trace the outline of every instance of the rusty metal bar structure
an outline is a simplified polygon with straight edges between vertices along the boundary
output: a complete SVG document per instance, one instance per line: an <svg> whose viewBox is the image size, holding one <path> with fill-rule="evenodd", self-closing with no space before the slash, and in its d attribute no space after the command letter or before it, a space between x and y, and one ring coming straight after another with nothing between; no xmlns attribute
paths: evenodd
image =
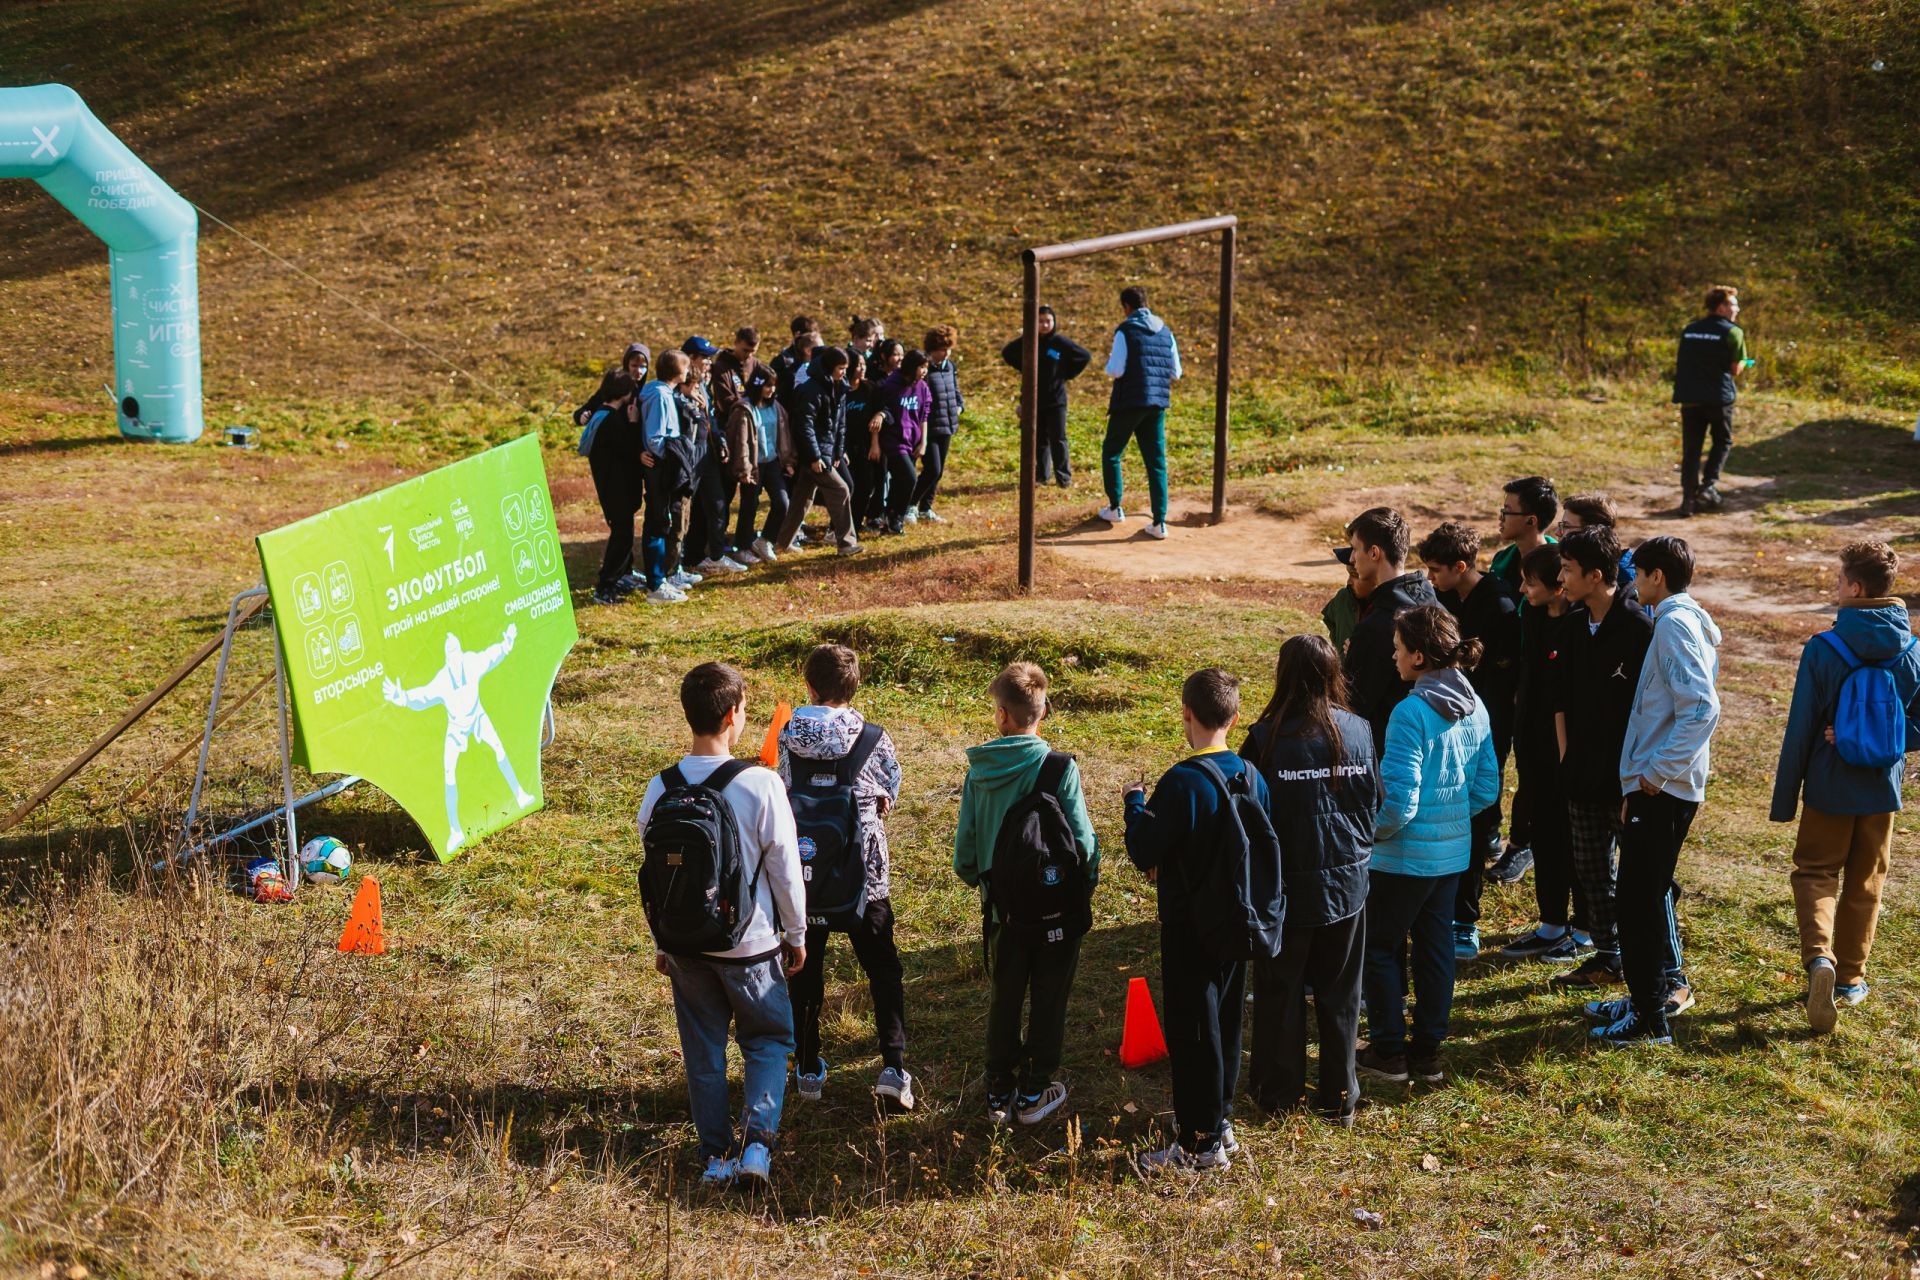
<svg viewBox="0 0 1920 1280"><path fill-rule="evenodd" d="M1037 426L1039 278L1041 264L1186 237L1219 233L1221 238L1215 400L1215 429L1211 518L1216 524L1224 518L1228 428L1230 349L1234 299L1237 216L1228 215L1024 250L1021 256L1024 277L1022 387L1020 406L1021 462L1018 581L1022 591L1031 590L1034 574Z"/></svg>

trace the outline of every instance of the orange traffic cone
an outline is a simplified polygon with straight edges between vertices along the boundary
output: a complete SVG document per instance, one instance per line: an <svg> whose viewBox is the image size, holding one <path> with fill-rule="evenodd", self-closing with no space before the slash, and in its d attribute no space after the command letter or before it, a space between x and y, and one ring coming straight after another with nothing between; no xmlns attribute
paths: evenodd
<svg viewBox="0 0 1920 1280"><path fill-rule="evenodd" d="M380 890L377 879L370 874L362 878L349 918L338 944L340 952L374 955L384 954Z"/></svg>
<svg viewBox="0 0 1920 1280"><path fill-rule="evenodd" d="M1120 1055L1122 1066L1130 1069L1144 1066L1166 1057L1168 1050L1145 977L1132 977L1129 982Z"/></svg>
<svg viewBox="0 0 1920 1280"><path fill-rule="evenodd" d="M776 768L778 763L779 737L781 732L791 719L793 710L791 704L783 700L778 702L759 756L760 762L769 769Z"/></svg>

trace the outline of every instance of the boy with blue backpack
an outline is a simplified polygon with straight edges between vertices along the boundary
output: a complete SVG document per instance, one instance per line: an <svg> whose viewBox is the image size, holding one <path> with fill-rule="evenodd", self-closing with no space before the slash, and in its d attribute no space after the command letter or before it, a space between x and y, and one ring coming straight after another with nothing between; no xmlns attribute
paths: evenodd
<svg viewBox="0 0 1920 1280"><path fill-rule="evenodd" d="M1284 913L1280 846L1269 816L1267 786L1258 769L1231 750L1226 739L1239 718L1238 679L1217 667L1189 675L1182 689L1182 719L1186 743L1196 753L1166 771L1148 798L1143 782L1124 789L1127 856L1158 887L1162 987L1177 1133L1168 1148L1141 1157L1142 1172L1225 1170L1239 1147L1229 1118L1240 1069L1244 997L1248 960L1271 960L1280 953Z"/></svg>
<svg viewBox="0 0 1920 1280"><path fill-rule="evenodd" d="M732 757L746 722L746 685L740 671L722 663L705 663L688 672L680 686L680 701L693 738L684 758L649 783L637 816L645 855L639 877L643 904L656 947L655 969L670 980L692 1116L706 1162L702 1183L723 1186L738 1177L766 1184L781 1115L793 1030L787 979L806 962L806 926L801 865L792 815L780 779L771 771ZM730 1022L743 1057L745 1097L738 1134L729 1112L726 1052Z"/></svg>
<svg viewBox="0 0 1920 1280"><path fill-rule="evenodd" d="M1014 662L988 686L999 737L969 749L955 837L954 870L964 883L981 889L984 952L992 987L986 1046L987 1115L991 1123L1039 1124L1055 1113L1068 1097L1067 1086L1055 1077L1063 1052L1066 1012L1082 938L1091 925L1090 898L1099 876L1099 850L1084 801L1077 764L1071 755L1052 751L1037 730L1049 711L1046 674L1032 662ZM1020 1018L1032 998L1024 1036Z"/></svg>
<svg viewBox="0 0 1920 1280"><path fill-rule="evenodd" d="M827 644L814 647L802 669L810 702L796 709L780 736L778 770L793 809L807 900L806 964L793 979L798 1093L803 1100L820 1099L828 1067L820 1052L819 1024L824 996L824 954L831 932L845 933L868 980L883 1065L873 1093L903 1111L913 1108L912 1078L905 1068L903 969L894 939L885 818L900 793L901 769L891 737L850 705L860 683L859 657L846 646Z"/></svg>
<svg viewBox="0 0 1920 1280"><path fill-rule="evenodd" d="M1792 882L1803 960L1808 972L1807 1016L1816 1033L1833 1029L1839 1005L1856 1006L1868 997L1866 971L1888 868L1894 813L1901 810L1906 751L1920 744L1913 717L1920 708L1920 656L1904 601L1894 594L1898 554L1885 542L1857 542L1843 549L1836 581L1834 626L1805 642L1776 775L1770 818L1790 822L1800 801L1801 818L1793 854Z"/></svg>

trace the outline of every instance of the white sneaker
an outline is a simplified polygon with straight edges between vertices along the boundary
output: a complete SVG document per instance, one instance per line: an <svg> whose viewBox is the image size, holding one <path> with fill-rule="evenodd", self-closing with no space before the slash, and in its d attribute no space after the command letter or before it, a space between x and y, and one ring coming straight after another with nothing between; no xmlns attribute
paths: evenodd
<svg viewBox="0 0 1920 1280"><path fill-rule="evenodd" d="M1837 1020L1837 1005L1835 999L1837 972L1834 963L1823 956L1814 959L1808 967L1809 980L1806 1010L1810 1026L1818 1034L1827 1034L1833 1030Z"/></svg>
<svg viewBox="0 0 1920 1280"><path fill-rule="evenodd" d="M1231 1156L1239 1153L1240 1145L1230 1119L1223 1122L1219 1137L1222 1151Z"/></svg>
<svg viewBox="0 0 1920 1280"><path fill-rule="evenodd" d="M816 1057L817 1071L796 1071L797 1093L802 1100L817 1101L822 1097L824 1084L828 1068L824 1058Z"/></svg>
<svg viewBox="0 0 1920 1280"><path fill-rule="evenodd" d="M839 546L838 555L845 557L861 555L867 549L857 541Z"/></svg>
<svg viewBox="0 0 1920 1280"><path fill-rule="evenodd" d="M771 1155L766 1145L759 1143L751 1143L745 1149L737 1162L736 1173L739 1178L754 1181L764 1185L770 1181L770 1171Z"/></svg>
<svg viewBox="0 0 1920 1280"><path fill-rule="evenodd" d="M709 1157L706 1167L700 1178L702 1185L716 1187L728 1185L734 1180L739 1166L735 1160L725 1157Z"/></svg>
<svg viewBox="0 0 1920 1280"><path fill-rule="evenodd" d="M1054 1081L1038 1096L1018 1098L1016 1104L1016 1117L1022 1125L1033 1125L1043 1122L1063 1105L1068 1095L1067 1087L1061 1082Z"/></svg>
<svg viewBox="0 0 1920 1280"><path fill-rule="evenodd" d="M1111 524L1122 523L1126 518L1124 512L1116 507L1103 506L1096 513L1098 519Z"/></svg>
<svg viewBox="0 0 1920 1280"><path fill-rule="evenodd" d="M1230 1155L1221 1147L1216 1146L1197 1154L1189 1153L1176 1143L1160 1151L1149 1153L1138 1158L1137 1164L1142 1173L1148 1176L1170 1171L1219 1172L1231 1167Z"/></svg>
<svg viewBox="0 0 1920 1280"><path fill-rule="evenodd" d="M751 549L736 549L728 553L728 558L741 565L750 568L760 563L760 559Z"/></svg>
<svg viewBox="0 0 1920 1280"><path fill-rule="evenodd" d="M1168 531L1164 522L1149 524L1144 531L1149 538L1160 540L1165 540L1168 536Z"/></svg>
<svg viewBox="0 0 1920 1280"><path fill-rule="evenodd" d="M873 1091L876 1096L892 1100L901 1110L912 1110L916 1102L912 1090L912 1077L907 1071L886 1066L880 1074Z"/></svg>
<svg viewBox="0 0 1920 1280"><path fill-rule="evenodd" d="M909 525L915 524L920 520L920 515L917 509L910 506L902 518L904 524Z"/></svg>
<svg viewBox="0 0 1920 1280"><path fill-rule="evenodd" d="M645 597L648 604L673 604L686 602L688 598L685 592L675 588L667 583L663 583L660 587L653 590Z"/></svg>
<svg viewBox="0 0 1920 1280"><path fill-rule="evenodd" d="M935 511L930 509L920 511L918 519L923 522L936 523L946 523L947 521Z"/></svg>
<svg viewBox="0 0 1920 1280"><path fill-rule="evenodd" d="M729 555L720 557L716 566L721 572L730 573L742 573L747 572L748 566Z"/></svg>
<svg viewBox="0 0 1920 1280"><path fill-rule="evenodd" d="M752 552L762 563L774 563L777 559L774 548L769 540L761 538L754 541L751 548Z"/></svg>
<svg viewBox="0 0 1920 1280"><path fill-rule="evenodd" d="M703 575L682 569L668 576L666 582L678 589L685 590L704 580Z"/></svg>

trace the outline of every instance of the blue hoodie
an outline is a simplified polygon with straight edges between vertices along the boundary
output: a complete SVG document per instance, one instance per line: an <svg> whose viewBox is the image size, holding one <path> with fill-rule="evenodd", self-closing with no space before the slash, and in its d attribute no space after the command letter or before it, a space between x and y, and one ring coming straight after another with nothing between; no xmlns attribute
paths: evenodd
<svg viewBox="0 0 1920 1280"><path fill-rule="evenodd" d="M1624 796L1638 790L1642 779L1650 780L1670 795L1697 804L1703 801L1709 770L1709 742L1722 710L1717 693L1718 648L1723 636L1708 614L1685 591L1666 598L1649 613L1655 623L1649 650L1641 667L1620 759L1621 792Z"/></svg>
<svg viewBox="0 0 1920 1280"><path fill-rule="evenodd" d="M1831 722L1849 666L1828 642L1815 635L1806 642L1799 667L1776 776L1770 819L1779 822L1792 821L1804 789L1805 804L1819 811L1837 816L1861 816L1901 811L1904 761L1882 770L1849 765L1823 737ZM1906 604L1897 598L1867 598L1845 602L1838 611L1833 629L1859 661L1873 663L1896 658L1912 633ZM1892 665L1898 694L1913 716L1920 693L1920 646L1913 647Z"/></svg>

